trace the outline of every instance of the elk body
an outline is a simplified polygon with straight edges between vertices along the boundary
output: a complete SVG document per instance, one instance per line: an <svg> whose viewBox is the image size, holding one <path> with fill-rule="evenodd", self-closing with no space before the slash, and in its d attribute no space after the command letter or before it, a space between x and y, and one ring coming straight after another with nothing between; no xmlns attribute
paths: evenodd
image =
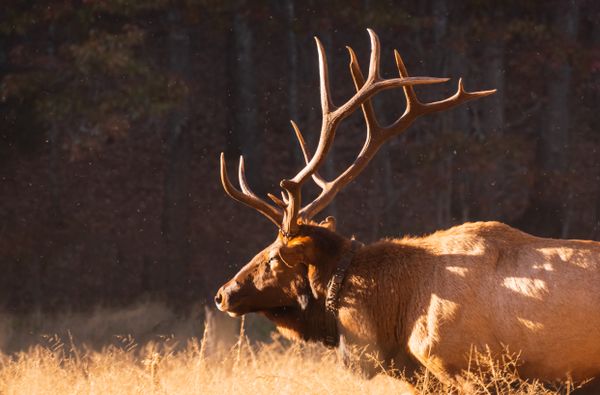
<svg viewBox="0 0 600 395"><path fill-rule="evenodd" d="M276 240L252 259L236 276L220 288L215 299L218 308L234 316L252 312L262 313L276 324L280 331L291 338L322 342L340 350L345 362L359 366L368 375L375 373L379 366L411 370L423 365L443 381L457 384L455 378L467 365L473 347L499 354L507 347L513 352L520 352L521 376L546 380L565 379L581 380L600 375L600 242L546 239L532 236L497 222L469 223L419 238L386 239L369 245L344 237L335 231L335 220L331 217L320 223L311 220L335 198L335 194L359 174L384 142L403 131L419 116L448 109L469 100L486 96L495 91L465 92L460 81L456 95L438 102L421 103L416 96L412 85L437 83L447 80L428 77L409 77L400 56L394 52L400 78L382 79L379 75L379 41L370 29L371 47L369 74L364 79L355 55L350 48L350 69L357 93L338 108L330 100L326 57L318 39L321 99L323 119L318 146L311 156L297 126L292 122L307 164L294 178L281 180L282 198L269 195L274 205L258 197L247 185L243 159L239 167L240 192L229 181L223 154L221 158L221 178L225 190L231 197L256 209L276 224L279 230ZM317 173L333 143L337 125L359 107L362 111L367 127L367 138L355 162L331 182ZM402 86L406 97L406 111L395 123L385 127L378 125L370 99L379 91ZM301 207L301 188L309 178L323 189L315 200ZM375 356L383 365L373 362L367 355Z"/></svg>

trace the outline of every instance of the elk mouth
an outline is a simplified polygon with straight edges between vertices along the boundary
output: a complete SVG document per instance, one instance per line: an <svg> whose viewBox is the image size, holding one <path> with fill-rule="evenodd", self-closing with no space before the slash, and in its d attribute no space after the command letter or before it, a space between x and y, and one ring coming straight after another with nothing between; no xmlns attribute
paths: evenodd
<svg viewBox="0 0 600 395"><path fill-rule="evenodd" d="M268 311L272 311L282 313L286 310L298 308L295 306L283 306L273 307L251 306L252 303L247 303L246 295L237 295L233 298L231 297L235 295L228 295L228 297L222 299L218 297L218 293L215 301L216 307L221 311L226 313L231 317L235 318L250 313L264 313Z"/></svg>
<svg viewBox="0 0 600 395"><path fill-rule="evenodd" d="M223 286L217 293L214 299L216 307L221 311L226 313L231 317L239 317L248 313L262 313L268 316L282 316L297 312L306 309L307 300L304 305L296 304L292 301L287 300L283 300L279 297L275 296L268 297L259 302L252 292L246 292L237 290L233 292L227 287Z"/></svg>
<svg viewBox="0 0 600 395"><path fill-rule="evenodd" d="M237 292L233 292L225 287L222 287L216 294L214 299L216 307L221 311L226 313L232 317L238 317L252 311L243 303L247 295Z"/></svg>
<svg viewBox="0 0 600 395"><path fill-rule="evenodd" d="M217 308L221 311L227 313L231 317L239 317L247 313L253 312L252 309L245 306L241 303L241 300L235 301L238 303L232 303L228 300L221 303L216 303Z"/></svg>
<svg viewBox="0 0 600 395"><path fill-rule="evenodd" d="M298 313L301 309L297 306L283 306L267 308L237 308L240 306L236 306L236 307L227 309L218 307L220 311L227 313L231 318L237 318L249 313L257 313L262 314L268 317L270 316L275 317L282 317Z"/></svg>
<svg viewBox="0 0 600 395"><path fill-rule="evenodd" d="M227 313L231 318L237 318L249 313L257 313L262 314L268 317L278 317L282 318L288 316L297 314L301 310L299 306L293 305L285 305L274 307L254 307L246 306L239 304L235 304L237 305L221 306L217 305L218 309L223 312Z"/></svg>
<svg viewBox="0 0 600 395"><path fill-rule="evenodd" d="M254 311L250 310L252 309L246 308L244 307L238 304L239 305L233 305L235 306L229 305L217 304L217 308L221 311L226 313L231 317L236 318L234 317L239 317L243 315Z"/></svg>

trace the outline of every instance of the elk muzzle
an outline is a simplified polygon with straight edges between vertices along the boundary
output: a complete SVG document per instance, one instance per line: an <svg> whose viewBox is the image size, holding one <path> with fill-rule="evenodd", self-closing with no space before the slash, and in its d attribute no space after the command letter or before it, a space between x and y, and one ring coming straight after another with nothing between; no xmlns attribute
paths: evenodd
<svg viewBox="0 0 600 395"><path fill-rule="evenodd" d="M221 287L216 294L214 299L217 307L220 311L227 312L231 316L238 316L239 314L233 311L239 303L240 299L239 294L240 289L240 285L236 280L232 280Z"/></svg>

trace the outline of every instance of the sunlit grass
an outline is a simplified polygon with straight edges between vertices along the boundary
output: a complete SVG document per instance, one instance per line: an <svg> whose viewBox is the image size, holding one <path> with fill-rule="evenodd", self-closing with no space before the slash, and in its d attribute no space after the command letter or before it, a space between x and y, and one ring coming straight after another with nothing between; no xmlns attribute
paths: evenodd
<svg viewBox="0 0 600 395"><path fill-rule="evenodd" d="M271 342L250 342L243 331L237 337L237 342L226 347L211 345L219 335L218 329L209 328L183 344L169 337L138 344L133 337L121 336L114 343L99 349L93 349L84 345L76 344L69 331L66 336L50 336L24 350L0 356L0 394L246 394L394 394L411 393L432 394L449 393L451 389L441 384L425 370L409 380L412 384L389 376L398 372L386 372L368 380L340 365L334 352L318 344L291 344L274 335ZM500 359L494 359L488 350L472 353L469 371L463 373L464 387L474 394L553 394L557 392L546 389L540 383L521 380L516 372L517 362L515 356L506 355ZM561 393L568 392L567 387L558 388Z"/></svg>

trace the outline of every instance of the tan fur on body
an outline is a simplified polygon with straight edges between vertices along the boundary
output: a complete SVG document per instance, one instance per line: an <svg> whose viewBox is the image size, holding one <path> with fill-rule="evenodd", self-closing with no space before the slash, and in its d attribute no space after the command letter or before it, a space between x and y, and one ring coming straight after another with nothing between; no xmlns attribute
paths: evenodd
<svg viewBox="0 0 600 395"><path fill-rule="evenodd" d="M515 352L521 352L521 375L548 380L563 379L569 374L576 381L600 375L600 243L590 241L545 239L532 236L497 222L465 224L421 238L409 238L381 241L364 248L355 259L345 282L339 316L341 332L352 344L377 345L377 350L384 359L406 360L406 350L439 377L452 376L466 368L471 345L483 350L486 344L499 355L505 345Z"/></svg>

